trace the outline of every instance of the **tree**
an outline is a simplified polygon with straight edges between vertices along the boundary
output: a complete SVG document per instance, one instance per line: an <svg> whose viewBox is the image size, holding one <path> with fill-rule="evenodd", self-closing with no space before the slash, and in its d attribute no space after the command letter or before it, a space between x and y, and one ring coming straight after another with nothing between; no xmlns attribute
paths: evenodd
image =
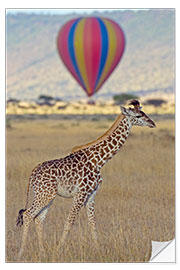
<svg viewBox="0 0 180 270"><path fill-rule="evenodd" d="M138 99L139 97L132 94L128 94L124 93L122 94L114 95L113 98L115 102L116 105L120 105L125 103L128 101L126 100L134 99Z"/></svg>

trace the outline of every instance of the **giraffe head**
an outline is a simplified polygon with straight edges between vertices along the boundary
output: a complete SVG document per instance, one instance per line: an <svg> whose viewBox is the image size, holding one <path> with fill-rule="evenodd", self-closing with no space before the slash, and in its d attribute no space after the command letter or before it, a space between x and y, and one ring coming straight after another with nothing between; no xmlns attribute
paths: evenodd
<svg viewBox="0 0 180 270"><path fill-rule="evenodd" d="M141 105L140 104L138 100L132 100L129 104L129 105L133 105L133 108L128 108L128 109L122 106L120 106L123 115L124 115L128 117L132 125L139 126L147 126L151 128L157 127L156 126L152 119L145 114L141 109L143 108L139 106Z"/></svg>

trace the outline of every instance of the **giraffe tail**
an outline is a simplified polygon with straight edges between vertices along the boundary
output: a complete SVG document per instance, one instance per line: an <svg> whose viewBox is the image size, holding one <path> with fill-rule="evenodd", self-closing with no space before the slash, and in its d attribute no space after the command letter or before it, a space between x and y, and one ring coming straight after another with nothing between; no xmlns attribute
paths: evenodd
<svg viewBox="0 0 180 270"><path fill-rule="evenodd" d="M16 222L16 226L17 226L21 227L23 224L23 212L27 210L25 209L21 209L19 212L18 217Z"/></svg>
<svg viewBox="0 0 180 270"><path fill-rule="evenodd" d="M29 180L27 191L27 196L25 209L23 209L19 210L18 217L16 221L16 226L17 226L21 227L23 224L23 213L27 210L30 196L31 186L31 181Z"/></svg>

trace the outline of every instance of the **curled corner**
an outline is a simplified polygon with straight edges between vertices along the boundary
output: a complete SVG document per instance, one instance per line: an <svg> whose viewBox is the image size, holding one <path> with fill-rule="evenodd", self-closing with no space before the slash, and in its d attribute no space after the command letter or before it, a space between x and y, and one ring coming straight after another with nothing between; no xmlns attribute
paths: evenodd
<svg viewBox="0 0 180 270"><path fill-rule="evenodd" d="M163 242L152 241L152 248L151 257L149 261L150 262L165 262L175 263L175 239L169 241Z"/></svg>

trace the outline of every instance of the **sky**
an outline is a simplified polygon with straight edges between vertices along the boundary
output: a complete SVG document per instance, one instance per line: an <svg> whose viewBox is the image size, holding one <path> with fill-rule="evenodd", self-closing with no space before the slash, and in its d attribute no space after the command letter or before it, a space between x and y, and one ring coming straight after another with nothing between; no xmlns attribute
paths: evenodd
<svg viewBox="0 0 180 270"><path fill-rule="evenodd" d="M10 14L24 13L24 12L28 13L45 14L52 14L50 15L59 14L64 14L79 13L77 14L85 13L89 14L95 11L101 12L106 11L111 12L116 10L120 11L124 11L126 9L6 9L6 13L8 14L12 13ZM137 9L130 9L135 11L139 9Z"/></svg>

